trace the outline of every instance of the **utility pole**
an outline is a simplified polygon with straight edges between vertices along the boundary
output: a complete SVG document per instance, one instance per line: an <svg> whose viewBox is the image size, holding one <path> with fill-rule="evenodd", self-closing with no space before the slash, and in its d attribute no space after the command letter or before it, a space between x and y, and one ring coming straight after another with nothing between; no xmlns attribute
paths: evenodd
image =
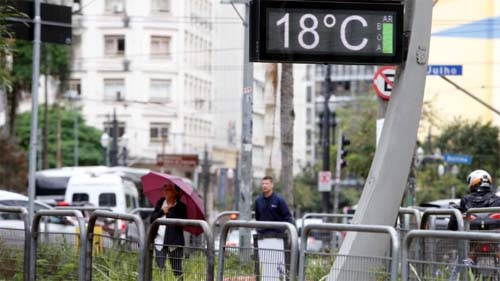
<svg viewBox="0 0 500 281"><path fill-rule="evenodd" d="M207 215L207 205L208 201L207 198L209 185L210 177L210 165L208 157L208 151L206 146L205 145L204 158L202 170L203 176L203 197L204 205L205 215Z"/></svg>
<svg viewBox="0 0 500 281"><path fill-rule="evenodd" d="M111 155L111 166L113 167L118 165L118 139L118 122L116 116L116 109L114 109L113 112L113 119L112 123L113 125L112 129L113 133L112 134L112 145L110 153Z"/></svg>
<svg viewBox="0 0 500 281"><path fill-rule="evenodd" d="M243 85L242 106L242 124L241 169L240 187L239 204L240 218L241 220L250 221L251 217L251 208L252 200L251 196L252 180L252 143L253 133L252 122L253 100L253 64L250 63L249 54L250 24L250 3L245 4L245 19L244 24L245 28L244 37ZM250 246L250 231L241 231L240 246L246 248Z"/></svg>
<svg viewBox="0 0 500 281"><path fill-rule="evenodd" d="M343 131L342 131L339 126L338 135L337 145L336 166L335 171L334 192L334 208L333 212L338 214L339 210L339 206L340 184L341 175L342 163L342 151L343 135Z"/></svg>
<svg viewBox="0 0 500 281"><path fill-rule="evenodd" d="M330 120L331 116L329 106L329 102L331 95L332 84L331 77L331 66L328 64L326 67L325 85L324 100L324 105L322 125L323 135L322 142L323 164L323 171L330 171ZM322 203L323 213L328 213L329 209L330 199L330 191L322 191Z"/></svg>
<svg viewBox="0 0 500 281"><path fill-rule="evenodd" d="M76 95L71 97L73 111L74 117L74 166L76 167L80 164L78 163L79 157L79 153L78 130L79 125L78 122L78 116L76 104L75 105L76 99Z"/></svg>
<svg viewBox="0 0 500 281"><path fill-rule="evenodd" d="M33 51L32 76L32 109L31 120L30 141L29 164L29 174L28 191L29 199L28 218L30 223L33 219L34 213L35 182L35 176L37 160L37 149L38 143L37 139L38 127L38 102L39 86L40 64L40 53L41 31L40 0L34 0L34 16L33 20L34 28Z"/></svg>

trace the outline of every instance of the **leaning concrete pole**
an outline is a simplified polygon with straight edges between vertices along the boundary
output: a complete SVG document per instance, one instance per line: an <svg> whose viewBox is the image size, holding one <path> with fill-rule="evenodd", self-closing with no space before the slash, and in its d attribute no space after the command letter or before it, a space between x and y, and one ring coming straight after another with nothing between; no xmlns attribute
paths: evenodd
<svg viewBox="0 0 500 281"><path fill-rule="evenodd" d="M429 51L433 1L429 0L407 0L405 4L405 31L410 31L410 39L406 61L397 69L395 83L388 108L380 141L356 212L352 222L356 224L387 225L391 227L395 223L402 198L405 188L414 149L423 101ZM356 233L349 233L343 243L339 255L383 257L388 250L388 240L382 236ZM346 281L351 280L371 280L367 275L353 276L353 271L348 272L350 266L354 270L359 270L361 266L370 266L362 270L376 270L381 268L376 265L359 264L354 261L349 263L339 258L332 268L327 280Z"/></svg>

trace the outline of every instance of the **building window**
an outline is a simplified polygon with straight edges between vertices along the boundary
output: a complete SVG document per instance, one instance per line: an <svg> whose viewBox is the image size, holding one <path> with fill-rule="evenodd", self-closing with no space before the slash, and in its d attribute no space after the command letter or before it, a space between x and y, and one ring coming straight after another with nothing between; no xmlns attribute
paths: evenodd
<svg viewBox="0 0 500 281"><path fill-rule="evenodd" d="M106 100L110 100L121 101L125 99L125 84L124 79L104 79L104 97Z"/></svg>
<svg viewBox="0 0 500 281"><path fill-rule="evenodd" d="M150 126L150 141L153 142L166 141L164 142L168 143L169 130L170 124L168 123L151 123Z"/></svg>
<svg viewBox="0 0 500 281"><path fill-rule="evenodd" d="M312 100L312 90L311 86L307 86L306 91L306 102L310 103Z"/></svg>
<svg viewBox="0 0 500 281"><path fill-rule="evenodd" d="M170 44L171 38L167 36L152 36L151 39L151 55L155 57L168 57L170 54Z"/></svg>
<svg viewBox="0 0 500 281"><path fill-rule="evenodd" d="M154 12L165 13L169 13L170 11L170 0L152 0L152 11Z"/></svg>
<svg viewBox="0 0 500 281"><path fill-rule="evenodd" d="M69 90L70 92L74 92L76 95L77 96L81 96L81 83L80 79L71 79L69 82Z"/></svg>
<svg viewBox="0 0 500 281"><path fill-rule="evenodd" d="M105 3L105 11L109 13L121 14L125 12L125 1L123 0L106 0Z"/></svg>
<svg viewBox="0 0 500 281"><path fill-rule="evenodd" d="M104 130L112 139L113 135L113 122L109 121L108 122L104 122ZM118 138L122 137L125 133L126 132L125 128L125 122L117 122L118 130Z"/></svg>
<svg viewBox="0 0 500 281"><path fill-rule="evenodd" d="M121 35L105 35L105 55L109 55L113 56L122 55L125 53L125 36Z"/></svg>
<svg viewBox="0 0 500 281"><path fill-rule="evenodd" d="M155 101L169 101L171 97L171 81L169 80L155 79L151 79L150 84L150 100Z"/></svg>
<svg viewBox="0 0 500 281"><path fill-rule="evenodd" d="M312 110L311 108L307 108L306 111L306 124L311 124L312 122Z"/></svg>
<svg viewBox="0 0 500 281"><path fill-rule="evenodd" d="M312 144L312 132L309 128L307 131L306 129L306 145L308 145L308 146Z"/></svg>

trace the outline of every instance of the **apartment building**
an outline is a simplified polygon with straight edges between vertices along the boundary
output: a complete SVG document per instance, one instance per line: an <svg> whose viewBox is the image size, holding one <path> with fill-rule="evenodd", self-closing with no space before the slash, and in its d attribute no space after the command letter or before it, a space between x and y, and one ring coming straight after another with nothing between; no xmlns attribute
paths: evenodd
<svg viewBox="0 0 500 281"><path fill-rule="evenodd" d="M118 122L120 142L128 147L130 160L136 163L156 165L158 154L192 154L201 155L206 145L211 146L213 120L212 109L213 87L212 59L213 23L213 0L186 0L182 1L162 0L105 0L99 1L81 0L73 21L74 26L73 45L73 70L69 88L80 98L79 102L83 114L88 124L106 130L110 136L114 113Z"/></svg>

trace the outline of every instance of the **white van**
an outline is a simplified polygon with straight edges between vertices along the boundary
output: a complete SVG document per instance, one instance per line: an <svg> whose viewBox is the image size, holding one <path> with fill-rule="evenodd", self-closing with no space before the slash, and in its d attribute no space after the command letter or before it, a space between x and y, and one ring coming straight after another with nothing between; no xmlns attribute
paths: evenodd
<svg viewBox="0 0 500 281"><path fill-rule="evenodd" d="M133 209L138 207L138 191L133 181L124 177L119 173L104 173L100 174L88 173L73 175L69 180L65 194L65 202L71 204L88 202L95 206L99 207L110 208L113 212L124 213L128 213Z"/></svg>

